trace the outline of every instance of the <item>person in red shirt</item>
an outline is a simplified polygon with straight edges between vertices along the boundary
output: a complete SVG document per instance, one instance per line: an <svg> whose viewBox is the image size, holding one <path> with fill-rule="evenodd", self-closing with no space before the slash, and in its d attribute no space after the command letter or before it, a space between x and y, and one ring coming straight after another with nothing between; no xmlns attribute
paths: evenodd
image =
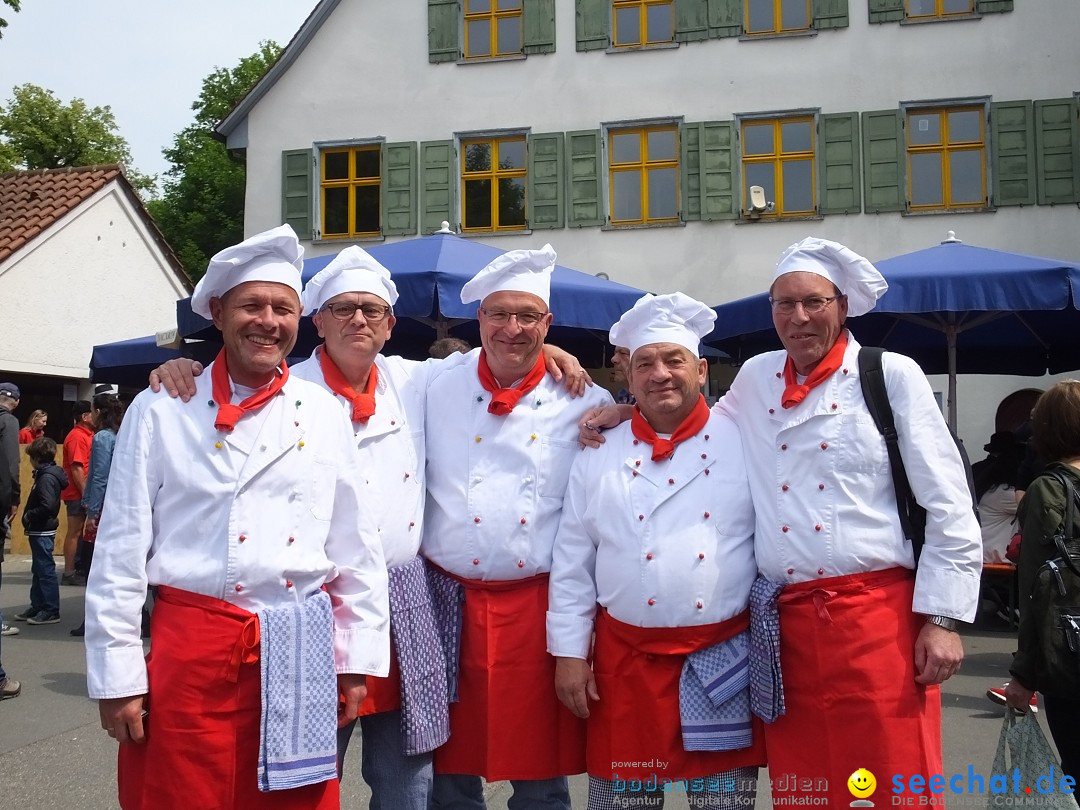
<svg viewBox="0 0 1080 810"><path fill-rule="evenodd" d="M67 530L64 541L64 570L60 580L63 585L85 584L85 579L75 569L75 557L86 514L81 500L85 486L91 446L94 432L92 407L90 401L80 400L74 404L74 415L75 425L65 438L63 445L63 468L69 482L68 486L60 495L65 504L67 515Z"/></svg>
<svg viewBox="0 0 1080 810"><path fill-rule="evenodd" d="M47 413L43 410L37 409L32 412L25 426L19 432L19 444L29 444L35 439L41 437L44 433L48 418Z"/></svg>

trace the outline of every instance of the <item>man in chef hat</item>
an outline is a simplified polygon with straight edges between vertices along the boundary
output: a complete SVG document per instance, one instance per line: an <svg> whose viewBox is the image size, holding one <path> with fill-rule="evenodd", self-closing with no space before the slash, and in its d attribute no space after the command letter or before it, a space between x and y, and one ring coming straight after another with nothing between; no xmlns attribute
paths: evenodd
<svg viewBox="0 0 1080 810"><path fill-rule="evenodd" d="M86 637L89 695L99 700L102 725L119 743L119 795L122 808L226 807L337 808L336 726L354 717L365 694L365 674L386 676L389 666L387 575L381 546L368 513L351 432L340 405L323 388L291 375L284 359L295 342L300 314L301 247L290 227L282 225L215 254L192 296L192 308L220 328L224 345L189 403L145 391L133 401L120 431L87 594ZM153 656L144 663L140 629L146 586L156 587Z"/></svg>
<svg viewBox="0 0 1080 810"><path fill-rule="evenodd" d="M981 564L981 532L972 510L964 466L925 376L911 358L888 352L881 357L884 377L895 419L902 459L915 497L927 511L925 543L918 561L901 527L885 443L868 411L860 382L859 343L846 327L846 319L871 311L888 284L871 262L839 243L810 236L782 251L769 288L774 325L784 349L748 359L717 408L733 417L741 430L756 514L755 552L759 571L782 590L779 601L780 655L787 712L766 730L770 772L827 780L830 804L850 803L847 778L860 767L876 775L942 773L939 684L958 671L964 653L956 622L973 620L977 609ZM774 796L788 795L774 786Z"/></svg>
<svg viewBox="0 0 1080 810"><path fill-rule="evenodd" d="M541 348L554 315L549 311L550 277L557 257L549 244L540 250L510 250L485 267L460 291L463 303L477 301L482 349L432 381L427 396L428 507L422 554L448 578L464 585L465 599L460 642L459 699L450 709L451 740L435 752L434 807L484 806L481 780L511 780L520 806L570 808L566 775L584 771L584 724L560 704L553 688L554 660L545 650L545 615L552 548L572 461L577 453L577 420L588 407L612 403L609 394L595 386L576 400L545 371Z"/></svg>
<svg viewBox="0 0 1080 810"><path fill-rule="evenodd" d="M611 328L609 342L629 349L628 378L636 403L631 421L611 430L599 451L579 454L573 465L553 554L547 622L549 651L557 658L555 685L561 700L579 717L588 718L589 810L653 804L682 779L696 799L691 806L753 806L757 768L766 761L761 724L751 719L748 682L748 598L756 573L753 550L754 514L738 429L729 417L710 411L701 392L708 370L698 351L700 339L712 330L714 310L682 293L644 297ZM722 679L732 686L711 703L700 683Z"/></svg>

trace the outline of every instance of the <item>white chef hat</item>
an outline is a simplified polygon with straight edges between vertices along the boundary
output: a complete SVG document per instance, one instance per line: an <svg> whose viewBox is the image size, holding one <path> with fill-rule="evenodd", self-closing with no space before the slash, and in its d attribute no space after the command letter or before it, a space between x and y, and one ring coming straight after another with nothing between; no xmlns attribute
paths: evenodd
<svg viewBox="0 0 1080 810"><path fill-rule="evenodd" d="M482 301L493 293L504 291L514 291L531 293L542 299L546 306L550 303L550 277L558 256L550 244L545 244L543 248L536 250L526 249L509 251L499 256L481 270L461 288L461 302Z"/></svg>
<svg viewBox="0 0 1080 810"><path fill-rule="evenodd" d="M772 281L789 272L808 272L824 277L833 283L848 298L848 314L854 317L871 311L880 297L887 291L888 285L881 273L865 258L839 243L815 237L807 237L783 251L778 259Z"/></svg>
<svg viewBox="0 0 1080 810"><path fill-rule="evenodd" d="M657 296L647 293L610 328L609 341L612 345L626 347L631 355L641 347L656 343L674 343L685 347L698 357L700 339L712 331L716 316L716 312L705 304L679 292Z"/></svg>
<svg viewBox="0 0 1080 810"><path fill-rule="evenodd" d="M219 298L233 288L243 283L253 281L281 283L293 289L299 298L301 294L301 277L303 250L293 229L286 224L250 237L239 244L223 249L210 259L206 273L196 286L191 299L191 309L197 314L207 319L211 318L209 303L212 298Z"/></svg>
<svg viewBox="0 0 1080 810"><path fill-rule="evenodd" d="M398 299L397 287L391 278L389 270L359 246L350 246L341 251L329 264L308 281L302 294L303 314L310 315L318 311L331 299L343 293L371 293L381 298L392 307Z"/></svg>

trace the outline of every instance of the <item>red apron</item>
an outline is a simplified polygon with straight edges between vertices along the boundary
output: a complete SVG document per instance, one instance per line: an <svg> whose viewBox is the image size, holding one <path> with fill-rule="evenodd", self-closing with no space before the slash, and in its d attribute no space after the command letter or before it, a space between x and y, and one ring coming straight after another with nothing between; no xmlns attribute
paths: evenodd
<svg viewBox="0 0 1080 810"><path fill-rule="evenodd" d="M256 782L261 719L261 676L258 664L258 624L251 613L221 600L160 585L152 617L152 652L146 657L149 682L145 745L126 744L119 746L118 767L119 799L122 810L248 810L254 808L277 810L337 810L340 804L337 780L290 790L261 793Z"/></svg>
<svg viewBox="0 0 1080 810"><path fill-rule="evenodd" d="M593 669L600 701L591 703L588 724L588 774L609 780L614 778L665 781L700 777L739 767L758 767L766 762L761 720L753 717L753 742L748 748L721 752L687 751L683 749L680 712L679 681L686 655L718 643L747 629L750 615L747 611L720 623L689 627L635 627L612 618L604 608L597 614Z"/></svg>
<svg viewBox="0 0 1080 810"><path fill-rule="evenodd" d="M450 705L450 740L434 752L435 773L480 775L489 780L539 780L580 773L585 770L585 724L559 702L554 688L555 660L546 650L546 614L548 603L548 577L546 573L518 581L488 582L457 578L466 588L463 618L457 702Z"/></svg>
<svg viewBox="0 0 1080 810"><path fill-rule="evenodd" d="M387 677L379 677L370 675L366 676L367 695L358 710L358 717L401 709L401 698L400 667L392 638L391 640L390 668Z"/></svg>
<svg viewBox="0 0 1080 810"><path fill-rule="evenodd" d="M809 581L786 587L779 597L781 666L787 713L765 729L773 797L827 796L830 807L848 806L855 798L848 790L848 777L862 767L875 774L878 795L867 797L880 807L884 796L895 796L887 782L893 775L934 774L943 773L939 688L915 683L914 646L925 619L911 610L915 578L909 569L895 569Z"/></svg>

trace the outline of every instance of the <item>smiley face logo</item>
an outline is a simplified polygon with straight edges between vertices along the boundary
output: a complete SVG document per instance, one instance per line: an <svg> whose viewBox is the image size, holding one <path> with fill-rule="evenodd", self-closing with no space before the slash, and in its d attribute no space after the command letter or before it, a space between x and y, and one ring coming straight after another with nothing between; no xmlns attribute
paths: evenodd
<svg viewBox="0 0 1080 810"><path fill-rule="evenodd" d="M860 768L851 774L848 780L848 787L851 794L857 799L866 799L874 793L876 788L876 778L870 771L864 768Z"/></svg>

